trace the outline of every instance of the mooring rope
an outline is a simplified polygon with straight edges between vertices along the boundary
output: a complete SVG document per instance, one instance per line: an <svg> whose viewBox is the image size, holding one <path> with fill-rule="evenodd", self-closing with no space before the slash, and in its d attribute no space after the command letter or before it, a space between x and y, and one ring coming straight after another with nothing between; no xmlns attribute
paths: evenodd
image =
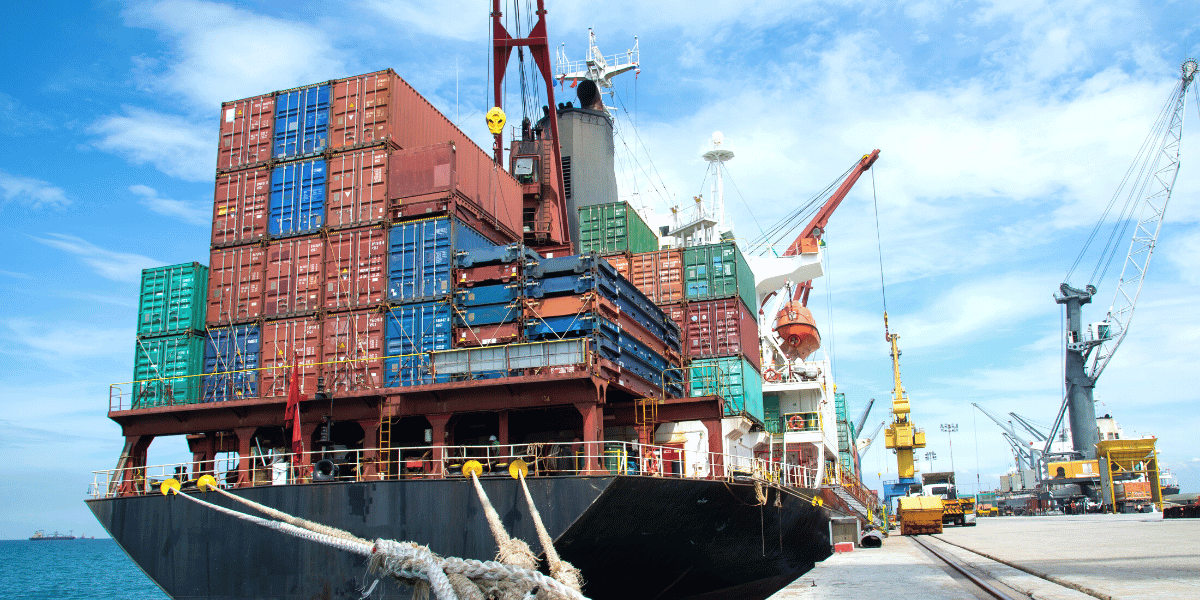
<svg viewBox="0 0 1200 600"><path fill-rule="evenodd" d="M502 563L536 570L538 562L536 556L525 541L510 537L505 530L498 514L490 502L478 479L476 474L473 470L470 474L477 494L482 504L489 527L499 549L497 555L498 560Z"/></svg>
<svg viewBox="0 0 1200 600"><path fill-rule="evenodd" d="M270 520L211 503L183 492L176 487L164 490L226 515L287 534L359 555L369 557L370 571L385 576L391 576L413 583L418 596L425 590L432 591L437 600L475 600L487 597L488 592L500 592L503 598L535 597L556 600L588 600L580 592L536 570L536 557L532 568L495 562L439 556L426 547L412 542L378 539L372 543L341 530L296 517L220 490L226 495L264 512L292 522ZM201 488L218 489L213 484Z"/></svg>
<svg viewBox="0 0 1200 600"><path fill-rule="evenodd" d="M579 570L570 563L561 560L553 545L553 541L545 527L526 483L524 473L520 473L520 482L530 511L532 515L539 540L546 554L547 563L552 576L559 581L575 590L581 590L582 584L582 576Z"/></svg>

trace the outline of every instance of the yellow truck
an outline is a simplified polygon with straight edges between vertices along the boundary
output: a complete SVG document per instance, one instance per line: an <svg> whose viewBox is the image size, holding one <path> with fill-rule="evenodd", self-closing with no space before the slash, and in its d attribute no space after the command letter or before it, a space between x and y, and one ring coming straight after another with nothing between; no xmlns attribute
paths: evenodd
<svg viewBox="0 0 1200 600"><path fill-rule="evenodd" d="M942 522L947 525L968 526L976 525L975 499L971 497L964 497L960 498L956 487L953 472L922 473L922 491L925 496L932 496L940 499L943 507Z"/></svg>

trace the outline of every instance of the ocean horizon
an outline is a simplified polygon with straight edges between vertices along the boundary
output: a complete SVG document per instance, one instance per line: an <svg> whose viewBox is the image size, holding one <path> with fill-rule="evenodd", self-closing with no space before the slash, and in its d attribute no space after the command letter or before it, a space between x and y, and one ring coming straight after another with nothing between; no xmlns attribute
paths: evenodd
<svg viewBox="0 0 1200 600"><path fill-rule="evenodd" d="M148 577L139 568L111 538L51 541L11 540L0 540L0 560L6 567L0 570L0 597L17 599L34 598L41 600L61 599L148 600L169 600L168 596Z"/></svg>

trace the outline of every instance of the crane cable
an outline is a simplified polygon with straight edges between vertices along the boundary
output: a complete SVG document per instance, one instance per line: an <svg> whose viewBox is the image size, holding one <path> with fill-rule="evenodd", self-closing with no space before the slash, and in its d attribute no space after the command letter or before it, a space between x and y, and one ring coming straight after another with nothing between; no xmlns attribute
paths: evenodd
<svg viewBox="0 0 1200 600"><path fill-rule="evenodd" d="M1130 165L1064 278L1067 282L1084 258L1122 193L1133 176L1133 182L1122 206L1118 218L1114 223L1090 279L1096 280L1097 275L1103 279L1128 226L1128 219L1139 204L1140 194L1151 179L1149 171L1152 161L1148 152L1152 142L1159 138L1164 130L1169 124L1169 116L1179 94L1181 82L1162 108L1154 124L1144 140Z"/></svg>
<svg viewBox="0 0 1200 600"><path fill-rule="evenodd" d="M874 169L871 169L872 192L874 209L877 238L877 242L880 270L881 290L883 306L883 310L885 315L885 334L886 332L886 316L887 312L886 299L886 289L884 277L884 269L881 240L879 216L874 171Z"/></svg>

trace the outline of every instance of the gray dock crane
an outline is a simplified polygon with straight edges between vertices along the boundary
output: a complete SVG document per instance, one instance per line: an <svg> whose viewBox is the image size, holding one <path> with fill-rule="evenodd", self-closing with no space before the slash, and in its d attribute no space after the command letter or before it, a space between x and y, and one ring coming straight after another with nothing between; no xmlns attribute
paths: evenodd
<svg viewBox="0 0 1200 600"><path fill-rule="evenodd" d="M1069 413L1073 457L1087 460L1096 458L1096 444L1099 440L1094 405L1094 388L1099 377L1126 336L1178 173L1180 145L1188 90L1197 70L1197 60L1189 59L1181 64L1181 77L1144 144L1068 273L1054 300L1066 308L1065 394L1057 417L1046 440L1042 454L1050 457L1052 442L1062 423L1064 414ZM1091 302L1098 289L1092 282L1081 289L1069 285L1070 277L1083 259L1120 197L1125 198L1091 278L1099 284L1113 260L1129 225L1134 224L1132 238L1113 300L1103 321L1084 326L1081 314L1082 306Z"/></svg>

